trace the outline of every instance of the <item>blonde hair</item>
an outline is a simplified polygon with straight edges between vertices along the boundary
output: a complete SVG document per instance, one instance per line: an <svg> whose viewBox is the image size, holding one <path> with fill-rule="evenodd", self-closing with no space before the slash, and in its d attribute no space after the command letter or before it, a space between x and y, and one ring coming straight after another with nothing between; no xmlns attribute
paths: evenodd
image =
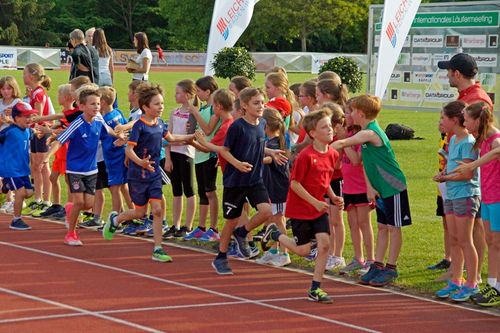
<svg viewBox="0 0 500 333"><path fill-rule="evenodd" d="M266 81L268 81L274 86L280 90L280 91L285 97L292 107L292 109L296 109L296 100L295 100L293 92L289 89L289 84L287 76L281 72L271 72L273 73L269 73L266 77Z"/></svg>
<svg viewBox="0 0 500 333"><path fill-rule="evenodd" d="M326 79L333 80L337 86L342 84L342 81L339 75L336 73L332 71L324 71L318 75L318 81L324 80Z"/></svg>
<svg viewBox="0 0 500 333"><path fill-rule="evenodd" d="M287 72L285 68L281 66L276 66L270 69L265 72L265 76L272 73L281 73L287 76Z"/></svg>
<svg viewBox="0 0 500 333"><path fill-rule="evenodd" d="M228 112L232 111L233 104L235 101L235 97L234 93L227 89L217 89L213 94L213 103L221 105L224 111Z"/></svg>
<svg viewBox="0 0 500 333"><path fill-rule="evenodd" d="M481 144L487 137L488 132L490 127L495 124L495 118L488 104L484 102L479 102L470 105L465 108L465 112L472 118L475 120L479 120L478 132L478 136L474 145L474 149L479 149Z"/></svg>
<svg viewBox="0 0 500 333"><path fill-rule="evenodd" d="M200 101L198 97L196 95L196 88L194 80L186 79L180 81L175 85L182 89L182 91L192 96L193 100L193 106L198 106L200 105Z"/></svg>
<svg viewBox="0 0 500 333"><path fill-rule="evenodd" d="M264 92L260 88L248 87L241 91L239 96L240 104L245 103L246 105L250 101L252 97L259 95L260 95L264 96Z"/></svg>
<svg viewBox="0 0 500 333"><path fill-rule="evenodd" d="M25 68L35 81L38 84L44 87L48 90L50 89L51 85L51 78L45 74L44 67L36 63L31 63L27 65L26 64Z"/></svg>
<svg viewBox="0 0 500 333"><path fill-rule="evenodd" d="M89 77L85 76L79 76L70 80L69 82L72 87L75 91L77 90L84 85L92 84L91 83L91 81Z"/></svg>
<svg viewBox="0 0 500 333"><path fill-rule="evenodd" d="M0 77L0 89L5 85L7 84L8 85L13 89L13 98L21 98L21 91L19 86L15 78L11 76ZM2 97L1 95L0 93L0 97Z"/></svg>
<svg viewBox="0 0 500 333"><path fill-rule="evenodd" d="M98 90L98 86L94 84L87 84L89 85L84 85L77 90L76 93L77 98L80 104L85 104L89 96L94 96L101 97L101 96Z"/></svg>
<svg viewBox="0 0 500 333"><path fill-rule="evenodd" d="M355 98L354 99L351 104L352 108L360 111L364 114L367 119L372 120L377 117L381 110L381 100L377 96L371 95L362 95Z"/></svg>
<svg viewBox="0 0 500 333"><path fill-rule="evenodd" d="M281 115L278 110L271 108L265 108L263 113L263 117L266 122L266 126L272 131L279 131L279 146L281 150L286 150L286 141L285 137L286 129L285 124Z"/></svg>
<svg viewBox="0 0 500 333"><path fill-rule="evenodd" d="M316 90L317 82L313 80L309 80L301 84L301 88L302 88L305 94L305 96L313 98L316 105L317 100L316 95Z"/></svg>
<svg viewBox="0 0 500 333"><path fill-rule="evenodd" d="M58 86L58 96L65 97L72 97L72 88L71 84L63 84Z"/></svg>
<svg viewBox="0 0 500 333"><path fill-rule="evenodd" d="M230 82L233 83L237 90L240 91L244 89L245 88L250 87L252 86L252 82L247 77L243 76L236 76L232 78Z"/></svg>
<svg viewBox="0 0 500 333"><path fill-rule="evenodd" d="M112 87L104 86L106 87L100 87L98 90L98 91L101 96L101 100L103 100L106 104L111 105L113 104L116 98L116 92L114 88Z"/></svg>

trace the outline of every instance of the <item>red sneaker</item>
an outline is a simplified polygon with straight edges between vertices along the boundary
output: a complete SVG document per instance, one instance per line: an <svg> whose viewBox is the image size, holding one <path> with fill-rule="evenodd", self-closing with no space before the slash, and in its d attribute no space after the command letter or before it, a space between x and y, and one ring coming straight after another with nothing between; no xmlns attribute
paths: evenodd
<svg viewBox="0 0 500 333"><path fill-rule="evenodd" d="M70 246L82 246L83 244L79 238L76 232L68 232L65 237L64 239L64 243Z"/></svg>

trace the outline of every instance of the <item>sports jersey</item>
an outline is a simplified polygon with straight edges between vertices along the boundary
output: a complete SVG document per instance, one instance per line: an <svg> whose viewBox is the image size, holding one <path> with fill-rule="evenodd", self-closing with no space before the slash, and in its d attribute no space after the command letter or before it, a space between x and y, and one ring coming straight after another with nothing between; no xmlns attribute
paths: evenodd
<svg viewBox="0 0 500 333"><path fill-rule="evenodd" d="M32 130L28 128L24 129L21 128L15 124L13 124L0 132L0 155L3 161L0 165L0 177L8 178L9 177L22 177L30 175L30 163L29 159L30 145L30 140L33 134Z"/></svg>
<svg viewBox="0 0 500 333"><path fill-rule="evenodd" d="M140 116L141 118L143 112L142 111L140 108L135 108L131 110L130 109L130 113L128 121L130 122L133 121L140 119Z"/></svg>
<svg viewBox="0 0 500 333"><path fill-rule="evenodd" d="M124 160L125 152L125 146L115 146L113 141L117 140L112 136L106 135L102 140L102 146L104 158L106 165L112 165L114 161L120 160L120 161ZM126 124L127 122L124 116L121 111L117 109L113 109L113 110L103 115L103 119L108 126L114 129L118 124Z"/></svg>
<svg viewBox="0 0 500 333"><path fill-rule="evenodd" d="M189 119L190 113L181 109L182 108L177 108L172 112L170 116L170 120L172 128L168 130L173 134L178 134L183 135L187 134L186 130L186 126ZM195 148L187 143L182 145L173 145L170 147L170 151L185 155L191 158L195 158Z"/></svg>
<svg viewBox="0 0 500 333"><path fill-rule="evenodd" d="M475 84L459 92L458 100L460 100L470 105L482 101L488 104L491 110L493 110L493 104L488 94L481 87L480 83L476 82Z"/></svg>
<svg viewBox="0 0 500 333"><path fill-rule="evenodd" d="M348 194L361 194L367 192L367 188L362 164L357 165L353 165L351 161L344 150L342 157L342 168L343 182L342 192ZM361 145L356 145L351 147L358 154L361 150ZM354 136L352 135L356 134L352 131L348 133L348 137Z"/></svg>
<svg viewBox="0 0 500 333"><path fill-rule="evenodd" d="M242 162L247 162L252 165L251 171L246 173L239 172L232 164L227 164L223 176L223 183L224 187L242 187L251 186L263 183L262 177L263 163L265 144L265 132L264 130L266 123L264 119L260 117L258 125L253 125L249 123L243 118L239 118L229 127L224 144L235 158Z"/></svg>
<svg viewBox="0 0 500 333"><path fill-rule="evenodd" d="M67 157L67 173L86 175L92 175L97 173L97 165L96 154L99 140L105 138L107 134L106 126L104 120L99 113L90 123L85 120L82 114L70 124L70 126L56 138L62 144L69 142Z"/></svg>
<svg viewBox="0 0 500 333"><path fill-rule="evenodd" d="M32 108L35 109L35 105L36 103L43 104L43 107L41 116L45 116L49 115L49 108L48 97L43 87L39 86L29 92L29 103ZM45 122L41 122L39 124L41 125Z"/></svg>
<svg viewBox="0 0 500 333"><path fill-rule="evenodd" d="M339 152L328 146L327 152L323 153L317 151L312 145L307 145L298 155L293 165L290 179L300 183L309 194L318 200L323 201L332 180L334 167L336 162L339 157ZM319 211L307 201L303 199L294 191L289 189L286 204L285 216L289 218L307 220L311 220L319 217L325 213L324 211Z"/></svg>
<svg viewBox="0 0 500 333"><path fill-rule="evenodd" d="M215 145L219 146L223 146L224 144L226 135L229 128L232 124L234 120L235 119L231 118L229 119L225 119L222 123L219 129L215 134L211 141L210 142ZM224 172L227 161L223 158L221 154L218 154L219 164L221 168L222 171Z"/></svg>
<svg viewBox="0 0 500 333"><path fill-rule="evenodd" d="M288 163L282 165L278 165L274 160L269 164L263 164L263 181L268 193L271 203L282 203L286 202L289 185L289 178ZM270 149L280 149L279 137L275 137L270 139L266 142L266 147Z"/></svg>
<svg viewBox="0 0 500 333"><path fill-rule="evenodd" d="M481 175L480 179L481 187L481 199L484 204L500 203L500 161L496 159L482 166L480 170ZM494 140L500 138L500 133L495 133L489 137L484 140L481 144L480 152L480 156L484 156L492 149L492 145Z"/></svg>
<svg viewBox="0 0 500 333"><path fill-rule="evenodd" d="M214 114L212 105L206 105L202 107L201 107L199 113L200 111L200 115L204 121L208 124L212 115ZM207 153L197 150L195 152L195 156L194 163L197 164L204 162L210 159L210 158L212 154L211 153ZM221 121L219 120L211 134L206 137L207 141L210 141L214 136L216 132L219 128L221 125ZM200 128L199 124L197 124L196 128L198 129Z"/></svg>
<svg viewBox="0 0 500 333"><path fill-rule="evenodd" d="M165 138L168 133L167 127L163 121L164 120L158 118L155 123L148 123L144 118L140 118L133 127L127 144L135 147L133 149L137 156L142 159L150 156L150 160L155 162L153 163L154 171L150 171L142 167L131 161L130 162L127 176L129 180L149 182L154 179L161 178L160 167L160 151L162 147L162 138Z"/></svg>
<svg viewBox="0 0 500 333"><path fill-rule="evenodd" d="M365 172L368 179L373 188L379 193L382 198L387 198L397 194L406 189L406 179L401 170L387 136L375 119L367 125L366 130L370 130L376 133L380 138L382 142L382 146L377 147L369 143L362 144L362 159Z"/></svg>

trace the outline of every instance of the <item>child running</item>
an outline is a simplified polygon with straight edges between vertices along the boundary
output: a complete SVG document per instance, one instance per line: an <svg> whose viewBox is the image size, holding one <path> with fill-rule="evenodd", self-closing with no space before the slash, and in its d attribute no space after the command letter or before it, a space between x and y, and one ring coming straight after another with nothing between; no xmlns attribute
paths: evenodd
<svg viewBox="0 0 500 333"><path fill-rule="evenodd" d="M33 130L29 128L32 124L31 120L31 116L39 112L33 109L28 105L22 102L19 102L12 107L12 113L13 124L0 132L0 152L3 159L10 163L2 163L0 170L0 174L7 189L15 193L15 199L13 209L13 219L9 228L16 230L29 230L32 228L21 219L21 212L24 200L33 195L33 188L30 179L29 146L29 142L33 134Z"/></svg>
<svg viewBox="0 0 500 333"><path fill-rule="evenodd" d="M291 219L292 231L295 238L290 238L279 230L274 223L270 225L263 237L264 241L271 239L290 249L298 255L305 256L309 254L311 249L311 240L315 239L317 243L317 255L311 287L308 292L308 300L323 303L332 303L330 296L320 288L328 257L330 227L328 217L329 204L324 200L326 194L332 202L339 206L343 206L343 199L335 195L330 185L333 174L334 166L340 154L328 145L333 139L334 133L331 121L331 112L326 108L307 114L303 121L303 125L309 136L313 139L313 143L300 152L293 165L285 215Z"/></svg>
<svg viewBox="0 0 500 333"><path fill-rule="evenodd" d="M162 249L162 224L163 214L161 202L162 198L162 176L160 172L160 153L163 137L170 142L181 142L191 140L194 135L172 135L167 129L166 125L160 118L164 109L163 98L163 91L159 85L148 83L143 83L137 89L139 106L143 112L142 116L133 126L125 153L129 159L128 180L130 195L136 208L119 214L115 211L111 212L102 232L104 239L111 241L119 225L125 221L142 218L147 212L150 203L153 217L153 226L154 248L151 260L162 262L169 262L173 259Z"/></svg>
<svg viewBox="0 0 500 333"><path fill-rule="evenodd" d="M331 145L335 149L341 149L352 146L361 145L363 167L366 175L367 195L370 202L377 202L377 214L378 230L375 260L367 273L361 276L360 283L375 286L384 286L393 281L398 276L397 269L397 262L402 246L402 226L412 225L407 190L406 179L397 162L388 138L378 124L376 119L381 110L381 101L377 96L363 95L354 99L351 103L353 123L360 126L362 130L348 138L336 141ZM387 250L390 250L385 268L383 263Z"/></svg>

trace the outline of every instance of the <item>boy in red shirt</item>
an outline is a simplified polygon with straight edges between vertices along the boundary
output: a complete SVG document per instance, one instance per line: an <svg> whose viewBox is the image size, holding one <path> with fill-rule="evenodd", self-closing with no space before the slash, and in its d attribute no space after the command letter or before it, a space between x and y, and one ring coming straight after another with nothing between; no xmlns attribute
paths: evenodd
<svg viewBox="0 0 500 333"><path fill-rule="evenodd" d="M328 215L329 204L324 200L325 193L336 206L343 207L343 199L335 195L330 186L336 162L339 157L339 153L330 147L329 143L333 140L334 132L331 122L331 112L327 109L321 109L307 115L303 121L304 128L309 136L313 139L313 143L300 152L294 163L290 178L290 190L288 194L285 215L291 222L294 239L280 232L274 223L269 225L263 237L263 242L272 239L299 255L306 256L310 253L311 245L311 239L317 239L317 255L311 288L308 292L308 300L323 303L332 303L332 299L320 287L328 257L330 227Z"/></svg>

